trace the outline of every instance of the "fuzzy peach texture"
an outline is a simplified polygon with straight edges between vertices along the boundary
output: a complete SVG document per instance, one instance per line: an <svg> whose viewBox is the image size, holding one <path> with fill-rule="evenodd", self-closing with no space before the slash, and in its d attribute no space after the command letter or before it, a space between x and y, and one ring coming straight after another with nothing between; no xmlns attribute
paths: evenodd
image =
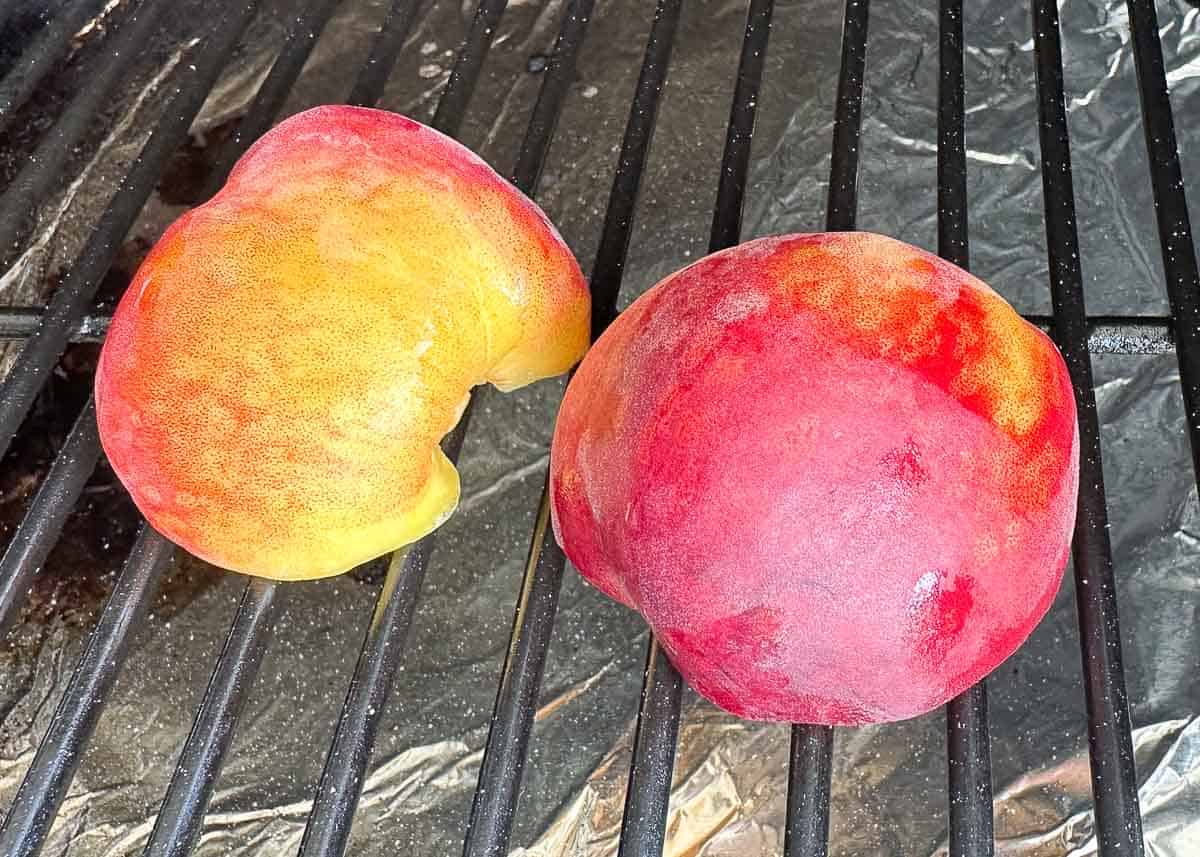
<svg viewBox="0 0 1200 857"><path fill-rule="evenodd" d="M940 705L998 666L1026 638L1052 602L1067 557L1078 481L1078 440L1073 393L1065 365L1052 343L981 281L932 255L881 235L851 233L769 237L712 255L663 280L622 314L586 356L566 392L552 446L552 522L569 559L601 591L642 612L683 676L705 697L744 717L826 724L879 722L914 716Z"/></svg>
<svg viewBox="0 0 1200 857"><path fill-rule="evenodd" d="M490 382L506 390L568 370L588 344L590 299L576 260L541 211L465 147L415 121L384 111L330 105L310 110L281 123L249 149L215 198L174 222L141 266L114 316L96 375L98 424L107 458L151 525L189 551L221 567L274 579L331 576L417 539L444 522L458 503L459 477L437 442L458 420L473 385Z"/></svg>

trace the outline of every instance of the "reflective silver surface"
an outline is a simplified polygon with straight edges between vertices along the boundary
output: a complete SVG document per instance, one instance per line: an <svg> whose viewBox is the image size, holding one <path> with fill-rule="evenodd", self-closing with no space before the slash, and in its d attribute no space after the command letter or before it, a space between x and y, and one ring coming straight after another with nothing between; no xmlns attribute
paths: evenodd
<svg viewBox="0 0 1200 857"><path fill-rule="evenodd" d="M507 395L483 391L462 459L463 507L442 530L403 665L383 723L350 847L352 855L457 854L466 822L541 485L561 381ZM1096 358L1096 369L1120 607L1149 855L1183 857L1200 853L1200 631L1200 522L1173 356ZM218 787L197 855L253 857L294 853L377 588L345 578L287 587L278 628ZM139 855L241 592L242 582L184 560L137 640L44 852L87 857ZM646 638L641 619L591 590L568 568L513 839L517 854L615 855ZM1067 0L1060 5L1084 274L1091 313L1163 314L1166 306L1124 4ZM1057 602L1030 640L989 682L1000 855L1094 855L1077 626L1070 575ZM968 2L965 16L972 269L1026 312L1049 311L1029 12L1021 3ZM690 0L686 5L632 239L622 304L705 250L746 3ZM862 147L859 226L934 249L936 224L937 9L933 0L877 0L871 11ZM822 227L842 9L835 0L778 0L747 195L746 237ZM755 857L780 853L786 780L787 728L736 721L687 692L667 848L672 855ZM636 0L599 0L538 198L588 268L592 261L653 4ZM837 732L830 853L838 856L944 854L946 815L944 715L940 712L901 724ZM0 301L22 305L43 298L53 272L72 259L164 103L164 91L207 15L183 4L158 43L151 45L53 200L41 212L34 247L0 281ZM0 809L10 802L79 652L95 597L81 586L31 612L0 659ZM504 173L511 169L541 79L526 64L552 47L563 3L514 0L500 27L462 138ZM145 209L121 257L126 274L184 204L188 163L202 167L252 96L295 14L295 0L269 0L197 124L191 149ZM429 118L473 6L443 1L419 20L392 75L382 106ZM346 0L321 37L284 113L346 97L386 4ZM1186 178L1200 195L1200 143L1189 119L1200 114L1200 12L1179 0L1158 5ZM71 580L99 574L98 593L120 558L60 548L46 571ZM116 508L102 475L83 506ZM19 482L4 501L19 510L30 486Z"/></svg>

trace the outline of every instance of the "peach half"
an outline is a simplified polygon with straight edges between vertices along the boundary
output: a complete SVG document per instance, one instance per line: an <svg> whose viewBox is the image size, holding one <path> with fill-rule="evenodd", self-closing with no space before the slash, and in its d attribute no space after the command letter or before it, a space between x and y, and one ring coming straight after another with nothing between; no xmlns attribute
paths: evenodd
<svg viewBox="0 0 1200 857"><path fill-rule="evenodd" d="M1066 366L1052 343L979 279L930 254L881 235L847 233L765 237L710 256L660 281L619 316L584 359L566 393L551 450L552 525L567 555L587 580L613 598L641 612L678 669L698 692L729 711L748 718L824 724L860 724L904 719L934 709L986 675L1015 651L1047 610L1059 587L1075 515L1079 444L1073 393Z"/></svg>
<svg viewBox="0 0 1200 857"><path fill-rule="evenodd" d="M100 436L109 461L147 520L166 537L219 567L276 579L307 579L336 574L427 535L453 512L460 492L457 472L437 444L459 419L473 385L490 382L505 391L568 370L589 344L590 298L576 260L541 211L469 150L430 128L391 112L327 105L284 121L249 149L212 200L178 218L148 255L116 311L98 366L95 391Z"/></svg>

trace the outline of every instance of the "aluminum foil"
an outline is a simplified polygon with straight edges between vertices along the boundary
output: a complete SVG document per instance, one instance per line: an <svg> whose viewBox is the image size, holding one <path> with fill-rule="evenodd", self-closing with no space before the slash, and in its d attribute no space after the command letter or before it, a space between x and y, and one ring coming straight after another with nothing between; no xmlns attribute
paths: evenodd
<svg viewBox="0 0 1200 857"><path fill-rule="evenodd" d="M384 717L348 852L357 855L457 853L467 819L541 484L561 380L505 396L485 389L463 454L463 508L442 530L402 667ZM1200 853L1200 684L1196 680L1200 519L1174 358L1101 356L1095 360L1122 628L1149 855L1175 857ZM378 587L349 577L288 587L277 630L221 777L196 854L253 857L294 853ZM243 581L181 558L137 640L52 831L45 854L92 857L140 854L240 594ZM513 854L562 857L615 854L647 636L640 618L589 589L568 569L514 830ZM1083 267L1091 312L1158 314L1166 305L1124 5L1113 0L1065 0L1060 5ZM1074 592L1069 574L1060 596L1032 637L989 681L998 853L1023 857L1095 854ZM1027 313L1049 310L1029 12L1022 4L982 0L968 4L965 21L972 268ZM746 2L688 0L683 15L630 249L623 303L705 250ZM9 804L64 687L93 615L128 544L134 517L102 468L42 575L37 596L0 663L0 808ZM745 237L822 227L842 14L837 0L777 0L747 197ZM864 108L859 226L935 247L936 2L873 3ZM686 693L667 842L668 854L752 857L780 854L786 783L787 727L739 722ZM830 853L834 855L938 855L946 853L945 723L938 712L905 723L836 732ZM538 197L585 265L590 267L652 10L649 1L599 0ZM82 242L163 105L161 95L207 15L181 15L148 50L39 219L33 249L0 280L0 299L15 304L39 300ZM188 176L202 170L250 100L298 8L298 0L269 0L124 248L110 290L116 291L164 225L190 202ZM551 49L563 3L513 0L501 24L463 132L464 140L504 173L510 170L540 81L537 59ZM470 19L472 3L439 2L419 19L388 85L383 106L428 119ZM345 98L386 9L383 0L346 0L321 37L284 113ZM1187 181L1200 182L1200 152L1186 120L1200 109L1200 12L1178 0L1157 6ZM70 402L86 394L87 352L73 352L54 383L66 417L46 411L44 438L23 440L5 465L0 521L10 530L70 421ZM100 40L80 37L77 57L55 73L62 90ZM32 129L55 109L54 99L27 109Z"/></svg>

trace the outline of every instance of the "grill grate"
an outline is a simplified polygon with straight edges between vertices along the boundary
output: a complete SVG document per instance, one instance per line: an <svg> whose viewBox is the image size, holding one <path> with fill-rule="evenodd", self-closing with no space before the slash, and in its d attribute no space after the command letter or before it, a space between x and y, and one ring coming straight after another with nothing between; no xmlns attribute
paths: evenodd
<svg viewBox="0 0 1200 857"><path fill-rule="evenodd" d="M939 86L937 174L938 194L938 254L964 269L969 269L969 248L964 107L962 0L945 0L940 4L939 27L939 63L941 74ZM946 713L951 857L991 853L993 834L991 764L987 712L987 688L985 679L948 703Z"/></svg>
<svg viewBox="0 0 1200 857"><path fill-rule="evenodd" d="M1073 542L1074 568L1078 606L1097 831L1102 848L1112 853L1141 854L1143 850L1128 706L1125 691L1106 504L1100 454L1100 437L1090 357L1086 344L1084 299L1077 239L1063 85L1057 9L1053 1L1033 0L1040 140L1050 282L1055 321L1054 336L1068 366L1076 396L1080 436L1080 490Z"/></svg>
<svg viewBox="0 0 1200 857"><path fill-rule="evenodd" d="M32 46L23 55L12 71L0 84L0 130L7 128L9 118L34 92L44 76L69 48L71 37L83 27L100 9L99 0L70 0L58 15L43 28ZM6 15L0 10L0 24Z"/></svg>
<svg viewBox="0 0 1200 857"><path fill-rule="evenodd" d="M1178 355L1194 464L1200 478L1200 290L1153 0L1127 0L1171 317L1087 317L1075 221L1057 8L1053 0L1031 0L1052 316L1031 319L1051 332L1067 360L1078 401L1082 455L1074 558L1097 828L1102 855L1142 855L1143 848L1117 617L1091 362L1095 352ZM46 309L21 307L0 311L0 338L26 340L19 358L0 388L0 453L7 449L68 341L101 339L108 319L86 315L103 275L257 9L257 0L229 5L191 57L155 129ZM144 524L0 831L0 853L20 857L38 854L124 658L130 640L174 548ZM464 844L465 857L506 854L565 565L549 529L548 494L543 490ZM391 561L322 773L300 852L307 857L341 855L345 848L377 731L436 539L430 535ZM249 580L144 853L158 857L190 853L286 590L264 581ZM684 0L658 0L626 126L591 281L594 304L593 338L614 318L639 190ZM652 639L648 649L619 854L656 856L663 848L680 710L681 678ZM167 0L143 0L111 37L120 49L97 61L95 72L0 200L0 256L22 249L24 213L40 201L125 69L125 55L158 26ZM100 456L93 405L89 400L0 562L0 633L6 632ZM938 132L938 252L963 267L969 263L961 0L940 0ZM980 683L947 706L950 855L989 855L994 851L986 688ZM710 251L738 242L751 143L774 2L750 0L711 230ZM846 0L826 220L829 230L854 229L869 0ZM790 856L827 853L833 729L796 725L792 734L784 852ZM337 2L312 0L296 20L245 117L220 153L207 193L213 193L243 150L272 124ZM534 195L592 12L593 0L571 0L512 174L517 188ZM460 128L506 1L482 0L432 122L452 136ZM32 91L97 3L69 2L0 85L0 126ZM347 99L359 105L375 105L420 10L417 0L395 0ZM450 459L457 459L471 415L471 407L443 444Z"/></svg>

